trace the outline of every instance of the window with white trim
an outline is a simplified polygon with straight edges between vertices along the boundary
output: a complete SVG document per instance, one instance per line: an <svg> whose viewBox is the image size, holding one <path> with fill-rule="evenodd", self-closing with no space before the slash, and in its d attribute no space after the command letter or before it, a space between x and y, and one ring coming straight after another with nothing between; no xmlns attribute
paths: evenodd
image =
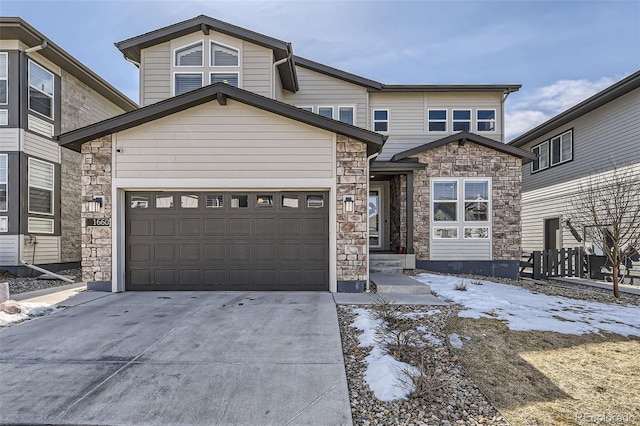
<svg viewBox="0 0 640 426"><path fill-rule="evenodd" d="M569 131L550 139L551 145L551 164L552 166L568 161L572 160L572 130Z"/></svg>
<svg viewBox="0 0 640 426"><path fill-rule="evenodd" d="M0 125L8 125L8 110L4 109L1 109L0 112Z"/></svg>
<svg viewBox="0 0 640 426"><path fill-rule="evenodd" d="M8 209L8 154L0 154L0 211L5 213Z"/></svg>
<svg viewBox="0 0 640 426"><path fill-rule="evenodd" d="M478 109L476 112L476 128L478 132L496 132L496 110L492 109L491 110L485 109Z"/></svg>
<svg viewBox="0 0 640 426"><path fill-rule="evenodd" d="M0 52L0 104L8 104L8 52Z"/></svg>
<svg viewBox="0 0 640 426"><path fill-rule="evenodd" d="M447 132L447 109L429 109L428 112L428 132Z"/></svg>
<svg viewBox="0 0 640 426"><path fill-rule="evenodd" d="M373 109L373 131L378 132L389 132L389 109Z"/></svg>
<svg viewBox="0 0 640 426"><path fill-rule="evenodd" d="M28 105L29 109L51 119L54 117L54 74L34 62L29 60L29 96Z"/></svg>
<svg viewBox="0 0 640 426"><path fill-rule="evenodd" d="M54 165L50 163L39 160L33 158L29 158L28 169L28 209L29 213L33 213L53 215L54 191Z"/></svg>
<svg viewBox="0 0 640 426"><path fill-rule="evenodd" d="M239 73L217 73L215 72L210 74L210 80L211 84L223 82L222 83L228 84L235 87L239 87Z"/></svg>
<svg viewBox="0 0 640 426"><path fill-rule="evenodd" d="M203 85L203 77L202 73L175 73L175 79L174 92L176 96L187 92L201 88Z"/></svg>
<svg viewBox="0 0 640 426"><path fill-rule="evenodd" d="M438 222L453 222L457 221L458 199L458 182L455 180L445 181L435 181L433 184L433 221Z"/></svg>
<svg viewBox="0 0 640 426"><path fill-rule="evenodd" d="M471 131L471 110L465 109L467 110L457 110L453 109L452 112L452 127L454 132L463 131Z"/></svg>
<svg viewBox="0 0 640 426"><path fill-rule="evenodd" d="M296 107L305 111L312 112L314 111L314 110L313 106L298 106Z"/></svg>
<svg viewBox="0 0 640 426"><path fill-rule="evenodd" d="M199 42L194 44L180 48L176 49L174 55L175 61L174 63L176 67L202 67L204 63L203 56L203 42Z"/></svg>
<svg viewBox="0 0 640 426"><path fill-rule="evenodd" d="M489 182L486 180L464 180L464 220L467 222L487 222L489 219Z"/></svg>
<svg viewBox="0 0 640 426"><path fill-rule="evenodd" d="M211 46L210 65L213 67L235 67L239 66L239 51L231 47L223 45L219 43L211 41Z"/></svg>
<svg viewBox="0 0 640 426"><path fill-rule="evenodd" d="M549 167L549 141L546 141L533 147L532 147L531 151L538 156L532 163L531 161L531 167L532 173L545 169Z"/></svg>
<svg viewBox="0 0 640 426"><path fill-rule="evenodd" d="M324 117L331 118L333 118L333 107L331 106L319 106L318 109L318 114Z"/></svg>
<svg viewBox="0 0 640 426"><path fill-rule="evenodd" d="M54 220L52 219L29 217L28 220L28 233L37 233L54 234Z"/></svg>
<svg viewBox="0 0 640 426"><path fill-rule="evenodd" d="M0 216L0 232L8 232L8 217L6 216Z"/></svg>
<svg viewBox="0 0 640 426"><path fill-rule="evenodd" d="M345 123L353 125L354 123L354 112L355 108L351 106L339 106L338 109L338 120Z"/></svg>

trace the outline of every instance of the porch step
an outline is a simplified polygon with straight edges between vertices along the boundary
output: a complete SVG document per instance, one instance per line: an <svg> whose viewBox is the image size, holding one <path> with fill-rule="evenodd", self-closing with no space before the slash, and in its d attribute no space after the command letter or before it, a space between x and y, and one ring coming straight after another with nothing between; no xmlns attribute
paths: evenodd
<svg viewBox="0 0 640 426"><path fill-rule="evenodd" d="M369 255L371 261L376 260L400 260L404 259L405 254L387 253L376 253L374 252Z"/></svg>
<svg viewBox="0 0 640 426"><path fill-rule="evenodd" d="M430 286L422 283L409 276L399 273L370 273L370 280L375 283L379 294L430 294L431 290Z"/></svg>
<svg viewBox="0 0 640 426"><path fill-rule="evenodd" d="M393 258L379 258L377 254L376 257L370 259L369 263L369 267L370 273L402 273L404 263L403 259Z"/></svg>
<svg viewBox="0 0 640 426"><path fill-rule="evenodd" d="M370 274L376 273L385 274L402 274L404 269L400 266L370 266Z"/></svg>

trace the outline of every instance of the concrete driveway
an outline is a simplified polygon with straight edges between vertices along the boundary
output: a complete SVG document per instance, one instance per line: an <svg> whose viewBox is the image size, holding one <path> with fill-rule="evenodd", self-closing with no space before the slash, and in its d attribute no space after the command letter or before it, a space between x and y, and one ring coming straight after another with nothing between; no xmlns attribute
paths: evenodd
<svg viewBox="0 0 640 426"><path fill-rule="evenodd" d="M0 423L134 425L169 424L184 425L351 424L350 406L335 305L330 293L257 293L154 292L113 294L36 319L0 330Z"/></svg>

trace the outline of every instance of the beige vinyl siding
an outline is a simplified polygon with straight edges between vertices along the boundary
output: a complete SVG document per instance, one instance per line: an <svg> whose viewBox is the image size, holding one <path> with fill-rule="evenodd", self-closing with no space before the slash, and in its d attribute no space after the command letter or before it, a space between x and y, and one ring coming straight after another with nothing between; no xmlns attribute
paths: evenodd
<svg viewBox="0 0 640 426"><path fill-rule="evenodd" d="M253 178L257 179L276 178L333 178L333 133L318 129L229 99L226 107L213 102L186 110L117 134L117 147L123 151L115 156L115 178L165 178L168 170L173 178Z"/></svg>
<svg viewBox="0 0 640 426"><path fill-rule="evenodd" d="M20 129L14 128L0 128L0 151L19 151Z"/></svg>
<svg viewBox="0 0 640 426"><path fill-rule="evenodd" d="M34 264L60 263L60 237L56 236L37 235L37 244L35 244L35 257L34 254L34 244L29 244L30 238L27 236L21 235L22 245L22 260Z"/></svg>
<svg viewBox="0 0 640 426"><path fill-rule="evenodd" d="M271 83L273 78L272 73L273 68L272 51L263 47L250 43L244 41L242 55L242 82L241 87L247 90L270 98L273 96Z"/></svg>
<svg viewBox="0 0 640 426"><path fill-rule="evenodd" d="M141 93L141 106L149 105L170 97L171 95L171 64L172 59L171 46L170 42L166 42L142 50L141 55L140 77Z"/></svg>
<svg viewBox="0 0 640 426"><path fill-rule="evenodd" d="M7 266L13 266L17 265L19 261L18 256L18 249L20 244L18 235L4 235L0 234L0 266L4 265Z"/></svg>
<svg viewBox="0 0 640 426"><path fill-rule="evenodd" d="M471 131L485 137L499 141L503 141L501 116L502 100L502 94L494 92L480 93L435 93L431 92L413 93L378 93L372 92L369 97L368 128L372 128L372 110L377 109L389 109L389 137L379 157L380 161L388 161L395 154L453 134L452 127L452 109L471 109ZM477 109L490 109L496 111L496 132L476 132L476 113ZM427 114L429 109L447 109L447 132L428 132L428 125Z"/></svg>
<svg viewBox="0 0 640 426"><path fill-rule="evenodd" d="M354 125L361 127L366 127L367 115L367 92L366 88L301 67L296 67L300 90L295 94L288 91L284 91L282 101L289 104L299 106L334 106L334 117L336 117L338 106L354 106L356 110L355 113L355 121Z"/></svg>
<svg viewBox="0 0 640 426"><path fill-rule="evenodd" d="M462 239L460 235L458 239L444 240L446 239L431 239L430 248L430 260L444 260L448 261L459 260L491 260L491 239L483 240L474 240ZM446 225L441 226L446 227Z"/></svg>
<svg viewBox="0 0 640 426"><path fill-rule="evenodd" d="M24 132L24 152L29 155L36 157L40 159L56 163L60 163L60 146L55 142L29 132Z"/></svg>
<svg viewBox="0 0 640 426"><path fill-rule="evenodd" d="M274 99L282 102L283 100L284 94L284 90L281 79L280 74L277 68L278 67L274 67Z"/></svg>
<svg viewBox="0 0 640 426"><path fill-rule="evenodd" d="M523 166L523 192L537 190L548 186L550 182L557 183L569 181L596 171L610 169L610 157L623 164L635 163L640 165L640 150L638 138L640 134L640 89L635 90L588 113L522 147L526 150L567 130L573 128L573 160L532 174L530 164Z"/></svg>

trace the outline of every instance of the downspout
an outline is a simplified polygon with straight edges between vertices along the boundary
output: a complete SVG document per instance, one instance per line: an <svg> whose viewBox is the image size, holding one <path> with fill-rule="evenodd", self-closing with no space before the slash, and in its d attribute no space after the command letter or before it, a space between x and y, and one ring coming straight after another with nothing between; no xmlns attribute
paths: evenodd
<svg viewBox="0 0 640 426"><path fill-rule="evenodd" d="M367 210L367 224L368 222L368 200L370 184L370 165L371 161L375 159L381 152L377 152L368 157L367 158L366 175L367 179L366 192L366 196L367 198L365 203ZM365 286L365 292L368 293L370 292L370 280L369 278L370 274L369 270L370 260L370 250L368 232L368 224L367 227L366 250L367 257L366 272L367 279Z"/></svg>
<svg viewBox="0 0 640 426"><path fill-rule="evenodd" d="M505 131L505 103L510 94L511 93L512 93L511 89L507 89L507 90L503 95L501 102L501 129L502 141L504 144L506 138Z"/></svg>
<svg viewBox="0 0 640 426"><path fill-rule="evenodd" d="M131 59L126 56L123 55L125 60L128 62L129 62L135 65L139 68L140 68L140 63L135 61Z"/></svg>
<svg viewBox="0 0 640 426"><path fill-rule="evenodd" d="M29 53L36 52L47 47L48 43L46 39L44 40L43 40L41 44L24 50L25 53Z"/></svg>
<svg viewBox="0 0 640 426"><path fill-rule="evenodd" d="M288 52L286 57L277 61L273 63L273 71L272 92L272 99L276 99L276 87L275 82L277 67L282 64L292 59L292 54L293 56L292 50L288 48L287 50Z"/></svg>

